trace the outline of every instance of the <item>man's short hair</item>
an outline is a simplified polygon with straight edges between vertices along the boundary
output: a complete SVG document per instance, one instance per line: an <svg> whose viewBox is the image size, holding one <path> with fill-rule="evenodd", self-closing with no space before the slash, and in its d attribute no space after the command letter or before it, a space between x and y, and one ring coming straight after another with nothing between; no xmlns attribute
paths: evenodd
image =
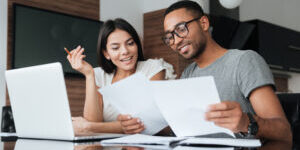
<svg viewBox="0 0 300 150"><path fill-rule="evenodd" d="M189 11L196 17L200 17L204 15L205 15L203 10L201 6L196 2L187 0L181 0L183 1L179 1L173 4L167 8L164 14L164 17L171 12L178 9L184 8L188 11Z"/></svg>

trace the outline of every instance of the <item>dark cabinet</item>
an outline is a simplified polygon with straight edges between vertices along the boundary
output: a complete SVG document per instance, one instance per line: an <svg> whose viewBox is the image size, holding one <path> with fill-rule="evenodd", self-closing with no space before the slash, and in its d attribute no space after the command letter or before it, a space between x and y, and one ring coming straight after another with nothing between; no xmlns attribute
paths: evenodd
<svg viewBox="0 0 300 150"><path fill-rule="evenodd" d="M242 49L252 33L255 27L255 25L249 23L243 22L226 17L222 16L210 16L210 24L212 33L211 34L213 39L220 45L225 48L230 49Z"/></svg>
<svg viewBox="0 0 300 150"><path fill-rule="evenodd" d="M243 49L251 49L256 50L259 54L263 56L266 61L272 69L277 69L287 71L300 72L300 33L289 29L259 20L254 20L250 21L247 21L247 23L251 23L256 26L250 37L246 43Z"/></svg>
<svg viewBox="0 0 300 150"><path fill-rule="evenodd" d="M291 71L300 72L300 33L298 32L296 32L289 30L288 29L285 40L286 44L286 48L284 50L284 55L285 53L284 60L285 64L288 68Z"/></svg>

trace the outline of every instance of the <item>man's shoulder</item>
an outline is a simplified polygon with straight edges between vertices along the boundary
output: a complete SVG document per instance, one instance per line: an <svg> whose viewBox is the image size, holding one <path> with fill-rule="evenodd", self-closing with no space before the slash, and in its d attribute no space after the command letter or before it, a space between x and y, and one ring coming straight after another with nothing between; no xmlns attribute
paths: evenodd
<svg viewBox="0 0 300 150"><path fill-rule="evenodd" d="M230 57L234 57L235 59L241 57L245 57L253 55L258 55L257 52L256 52L252 50L241 50L235 49L231 49L227 51L229 52L228 56Z"/></svg>
<svg viewBox="0 0 300 150"><path fill-rule="evenodd" d="M235 62L235 64L241 64L241 63L245 65L248 64L256 64L254 63L264 64L265 62L264 58L259 54L255 51L251 50L230 50L231 52L231 56L229 56L231 60Z"/></svg>
<svg viewBox="0 0 300 150"><path fill-rule="evenodd" d="M228 65L232 65L232 66L240 64L242 62L246 63L250 61L251 60L255 60L260 58L261 56L256 52L252 50L245 50L231 49L233 50L228 50L227 54L225 55L224 59L220 60L223 62L218 64Z"/></svg>
<svg viewBox="0 0 300 150"><path fill-rule="evenodd" d="M229 49L227 53L221 58L219 59L217 63L211 64L213 65L209 67L212 68L214 68L214 70L218 70L219 68L223 68L225 67L234 69L235 68L241 63L239 62L243 62L247 64L250 60L257 59L257 57L260 57L258 53L252 50L243 50L233 49ZM197 63L195 62L193 62L185 68L182 74L181 78L188 78L191 74L195 73L194 71L197 67Z"/></svg>

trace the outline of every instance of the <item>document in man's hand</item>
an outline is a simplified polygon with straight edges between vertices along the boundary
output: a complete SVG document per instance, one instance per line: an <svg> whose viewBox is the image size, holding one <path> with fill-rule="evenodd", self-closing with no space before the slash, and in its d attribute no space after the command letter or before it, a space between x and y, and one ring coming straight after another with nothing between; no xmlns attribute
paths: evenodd
<svg viewBox="0 0 300 150"><path fill-rule="evenodd" d="M158 132L167 126L167 123L164 118L161 114L154 100L153 94L149 88L149 81L143 74L137 73L127 78L113 84L109 86L104 87L99 90L106 102L110 102L121 114L129 114L133 117L139 117L144 124L146 128L142 133L144 134L148 134L152 135Z"/></svg>
<svg viewBox="0 0 300 150"><path fill-rule="evenodd" d="M156 145L169 146L174 147L179 145L188 146L219 146L223 146L244 147L258 147L262 145L258 139L247 139L225 138L216 138L194 137L173 137L153 136L149 135L135 134L136 135L131 135L119 138L101 141L101 144L105 146L108 145L131 145L129 146L138 145Z"/></svg>
<svg viewBox="0 0 300 150"><path fill-rule="evenodd" d="M174 132L178 137L196 136L219 133L225 133L234 137L234 134L230 130L217 126L213 123L205 120L205 113L208 108L209 104L215 104L220 102L220 100L217 89L212 76L208 76L206 77L201 77L168 81L152 81L150 84L154 93L155 101L164 117Z"/></svg>

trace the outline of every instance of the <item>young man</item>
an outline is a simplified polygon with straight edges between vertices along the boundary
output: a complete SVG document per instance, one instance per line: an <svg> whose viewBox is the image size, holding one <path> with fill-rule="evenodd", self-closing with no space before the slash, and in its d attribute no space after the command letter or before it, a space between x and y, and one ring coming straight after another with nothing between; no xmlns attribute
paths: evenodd
<svg viewBox="0 0 300 150"><path fill-rule="evenodd" d="M210 106L209 110L206 114L206 119L213 122L217 125L231 130L235 133L249 134L259 138L292 141L292 136L289 123L286 118L279 101L274 92L274 82L271 72L263 58L255 52L250 50L245 51L237 50L227 50L216 43L211 37L209 31L209 20L204 14L202 9L196 2L188 1L179 1L170 6L165 12L164 25L164 31L163 40L171 49L177 52L187 59L192 59L194 62L185 69L181 78L186 78L210 75L214 77L222 102Z"/></svg>

